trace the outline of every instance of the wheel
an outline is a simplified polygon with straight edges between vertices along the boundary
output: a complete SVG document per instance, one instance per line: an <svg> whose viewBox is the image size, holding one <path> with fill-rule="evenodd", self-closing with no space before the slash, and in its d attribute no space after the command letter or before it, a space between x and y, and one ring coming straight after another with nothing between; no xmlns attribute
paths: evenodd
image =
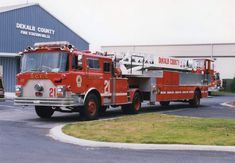
<svg viewBox="0 0 235 163"><path fill-rule="evenodd" d="M52 114L53 116L54 110L51 108L53 107L45 106L35 106L35 111L36 113L40 118L47 119L51 118Z"/></svg>
<svg viewBox="0 0 235 163"><path fill-rule="evenodd" d="M123 105L122 108L123 113L126 113L137 114L141 108L141 98L139 93L137 91L134 95L132 103L129 105Z"/></svg>
<svg viewBox="0 0 235 163"><path fill-rule="evenodd" d="M160 101L160 105L164 107L165 107L169 106L170 102L171 101Z"/></svg>
<svg viewBox="0 0 235 163"><path fill-rule="evenodd" d="M81 112L81 114L84 118L85 117L86 120L94 120L98 118L98 114L100 106L97 96L94 94L88 94L87 98L86 98L84 107Z"/></svg>
<svg viewBox="0 0 235 163"><path fill-rule="evenodd" d="M208 91L208 96L211 96L212 94L212 92L210 91Z"/></svg>
<svg viewBox="0 0 235 163"><path fill-rule="evenodd" d="M193 99L189 100L189 104L194 107L199 107L200 105L200 92L199 91L195 91Z"/></svg>

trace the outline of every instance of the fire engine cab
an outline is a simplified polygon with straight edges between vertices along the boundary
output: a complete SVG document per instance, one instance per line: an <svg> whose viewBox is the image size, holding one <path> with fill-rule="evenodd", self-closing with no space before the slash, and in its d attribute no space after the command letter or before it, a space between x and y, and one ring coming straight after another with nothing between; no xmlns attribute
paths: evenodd
<svg viewBox="0 0 235 163"><path fill-rule="evenodd" d="M160 57L152 55L144 55L128 53L124 54L110 54L92 53L89 51L80 51L67 42L46 42L44 43L35 43L34 47L29 47L22 52L21 71L16 77L17 79L15 104L26 106L30 105L35 106L35 110L38 116L42 118L49 118L53 115L54 111L69 112L78 112L88 120L97 119L100 113L102 113L110 106L121 106L123 113L137 113L141 108L141 102L146 101L151 105L155 105L157 101L163 106L169 105L170 101L180 101L187 102L194 107L200 106L200 99L208 96L208 84L210 79L209 74L211 70L211 60L205 59L201 68L203 69L202 73L195 73L195 62L192 60L164 57Z"/></svg>
<svg viewBox="0 0 235 163"><path fill-rule="evenodd" d="M221 81L220 77L220 73L215 71L214 72L211 76L211 82L208 89L208 93L209 95L213 92L220 92L218 91L222 90Z"/></svg>

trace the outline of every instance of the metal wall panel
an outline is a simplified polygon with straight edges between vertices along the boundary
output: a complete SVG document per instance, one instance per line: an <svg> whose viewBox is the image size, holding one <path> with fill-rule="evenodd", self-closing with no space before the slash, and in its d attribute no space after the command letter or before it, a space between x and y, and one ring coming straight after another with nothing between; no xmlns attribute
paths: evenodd
<svg viewBox="0 0 235 163"><path fill-rule="evenodd" d="M3 69L3 75L4 87L6 92L13 92L15 91L16 75L17 74L19 70L19 66L18 63L19 65L18 59L14 57L10 58L4 57L0 57L0 65L2 65Z"/></svg>
<svg viewBox="0 0 235 163"><path fill-rule="evenodd" d="M53 16L45 10L38 5L36 4L34 5L6 12L0 13L0 52L17 53L27 47L32 45L36 42L59 41L68 41L74 45L81 50L85 50L89 49L89 43L79 36L74 32ZM19 70L19 60L13 57L0 57L0 65L3 65L3 69L4 73L3 72L4 82L5 88L7 92L15 92L15 81L16 83L15 77ZM21 29L17 28L15 24L20 23L28 25L32 25L36 27L40 27L55 30L55 33L50 35L50 38L36 37L37 36L25 35L21 34ZM31 30L24 30L29 32Z"/></svg>
<svg viewBox="0 0 235 163"><path fill-rule="evenodd" d="M186 57L217 57L221 58L226 57L235 57L235 43L222 43L220 44L185 44L179 45L181 44L171 45L138 45L108 46L103 46L101 47L102 51L115 52L127 52L127 51L140 53L157 55L161 56L165 56Z"/></svg>
<svg viewBox="0 0 235 163"><path fill-rule="evenodd" d="M120 53L125 52L133 52L145 54L149 54L161 56L169 56L187 58L211 58L211 57L215 59L215 70L220 73L220 77L223 79L227 79L229 78L231 79L235 77L234 64L235 66L235 43L222 43L220 44L202 44L170 45L131 45L109 46L103 46L101 47L102 51L106 51L111 53L114 52Z"/></svg>

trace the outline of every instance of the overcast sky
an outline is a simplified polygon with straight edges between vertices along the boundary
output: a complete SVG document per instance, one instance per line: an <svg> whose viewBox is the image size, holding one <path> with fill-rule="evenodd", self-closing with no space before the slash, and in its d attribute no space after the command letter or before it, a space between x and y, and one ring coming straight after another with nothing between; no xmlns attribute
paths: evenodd
<svg viewBox="0 0 235 163"><path fill-rule="evenodd" d="M31 3L38 2L43 7L63 22L89 42L90 42L92 50L99 50L100 45L124 45L129 44L133 45L144 44L154 44L207 43L220 43L235 42L235 0L27 0ZM12 5L26 3L26 0L0 0L0 6Z"/></svg>

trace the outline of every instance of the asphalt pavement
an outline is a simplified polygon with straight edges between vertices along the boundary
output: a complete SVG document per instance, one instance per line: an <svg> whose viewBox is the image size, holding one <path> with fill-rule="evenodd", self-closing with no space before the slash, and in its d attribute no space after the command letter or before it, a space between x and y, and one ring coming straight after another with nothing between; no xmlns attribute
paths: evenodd
<svg viewBox="0 0 235 163"><path fill-rule="evenodd" d="M183 104L175 103L171 106L168 108L159 112L161 113L173 115L186 116L196 117L209 118L235 118L235 108L232 108L225 106L220 105L225 102L228 102L235 101L235 96L214 96L209 98L203 99L201 99L201 106L197 108L189 108L188 104L187 103Z"/></svg>
<svg viewBox="0 0 235 163"><path fill-rule="evenodd" d="M59 142L47 136L52 127L66 123L80 121L79 115L75 113L71 114L61 113L56 113L51 120L41 120L36 116L32 107L27 107L25 108L14 106L12 101L8 101L0 103L0 162L7 163L28 162L32 163L37 162L49 163L53 162L62 163L84 162L89 163L100 163L98 162L106 163L126 162L130 163L133 162L137 163L148 162L170 162L179 163L211 162L215 163L228 162L235 163L235 154L228 152L196 151L181 151L159 150L131 150L107 148L91 148L78 146ZM190 108L188 104L181 104L173 103L171 107L165 108L158 106L156 107L146 108L140 113L152 112L197 117L220 118L235 118L235 108L230 108L225 106L221 106L220 103L235 100L235 96L221 96L201 100L202 107L198 108ZM103 118L110 118L124 116L119 109L113 109L106 114Z"/></svg>

